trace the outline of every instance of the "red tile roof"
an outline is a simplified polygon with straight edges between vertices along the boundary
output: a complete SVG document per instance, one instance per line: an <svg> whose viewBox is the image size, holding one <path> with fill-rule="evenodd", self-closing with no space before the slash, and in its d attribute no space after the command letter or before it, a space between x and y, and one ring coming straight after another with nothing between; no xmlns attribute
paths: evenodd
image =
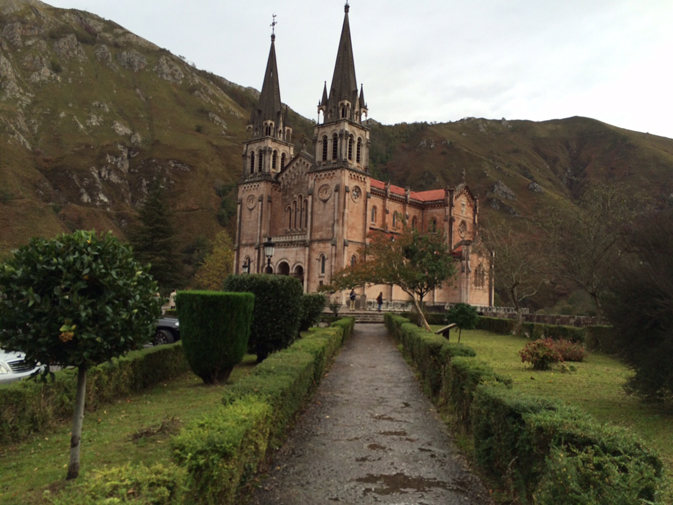
<svg viewBox="0 0 673 505"><path fill-rule="evenodd" d="M410 194L411 199L423 202L443 200L445 196L445 189L434 189L436 190L431 190L419 192L411 191ZM384 190L386 186L385 182L374 179L371 179L371 187ZM391 193L403 196L405 195L405 189L391 184L390 189Z"/></svg>

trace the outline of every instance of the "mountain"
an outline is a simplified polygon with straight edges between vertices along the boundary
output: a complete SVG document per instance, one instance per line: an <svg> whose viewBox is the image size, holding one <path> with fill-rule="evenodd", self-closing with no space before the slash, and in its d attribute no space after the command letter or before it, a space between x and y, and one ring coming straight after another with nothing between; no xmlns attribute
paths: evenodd
<svg viewBox="0 0 673 505"><path fill-rule="evenodd" d="M0 251L19 246L35 235L48 236L80 228L109 230L123 238L150 186L157 181L167 186L180 246L189 255L224 226L231 229L236 209L236 185L242 169L241 152L251 108L260 93L194 67L187 62L116 24L88 12L57 9L36 0L3 0L0 10ZM588 184L619 182L664 202L673 194L673 140L617 128L591 119L577 118L540 122L467 118L453 123L381 125L372 119L371 171L379 178L419 190L458 184L464 177L480 198L485 216L527 216L541 207L570 205ZM312 122L289 110L289 118L299 150L301 138L313 139Z"/></svg>

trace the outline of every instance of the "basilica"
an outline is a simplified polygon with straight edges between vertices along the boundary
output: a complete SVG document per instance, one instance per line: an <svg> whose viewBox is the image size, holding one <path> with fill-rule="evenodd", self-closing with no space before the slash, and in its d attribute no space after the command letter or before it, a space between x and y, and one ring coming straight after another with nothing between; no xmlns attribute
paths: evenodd
<svg viewBox="0 0 673 505"><path fill-rule="evenodd" d="M271 46L259 102L253 110L243 151L243 173L238 188L237 229L235 247L234 273L271 273L294 276L302 282L305 292L317 292L321 285L330 285L333 274L358 260L370 232L382 231L392 235L402 232L403 222L427 232L443 231L457 266L457 276L428 295L425 302L440 305L462 302L478 306L493 306L493 258L480 241L478 231L479 202L464 181L457 186L418 192L374 179L369 174L370 131L366 124L368 110L363 88L357 84L349 24L349 7L347 4L331 86L325 85L318 106L319 120L315 126L312 153L303 148L296 154L292 140L292 129L286 120L286 111L281 101L275 49L275 34L271 38ZM387 303L406 303L409 296L396 286L364 286L356 289L363 304L374 300L381 291ZM274 245L272 256L267 258L264 249L265 243Z"/></svg>

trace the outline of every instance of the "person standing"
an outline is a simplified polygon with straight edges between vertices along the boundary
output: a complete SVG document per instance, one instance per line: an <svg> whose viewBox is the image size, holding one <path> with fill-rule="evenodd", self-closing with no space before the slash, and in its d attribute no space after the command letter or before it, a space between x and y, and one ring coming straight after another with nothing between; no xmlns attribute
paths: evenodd
<svg viewBox="0 0 673 505"><path fill-rule="evenodd" d="M377 296L376 300L378 304L378 312L381 312L381 309L383 301L383 295L381 291L380 294Z"/></svg>
<svg viewBox="0 0 673 505"><path fill-rule="evenodd" d="M355 310L355 306L356 294L354 290L355 289L352 289L349 296L350 300L350 310L353 311Z"/></svg>

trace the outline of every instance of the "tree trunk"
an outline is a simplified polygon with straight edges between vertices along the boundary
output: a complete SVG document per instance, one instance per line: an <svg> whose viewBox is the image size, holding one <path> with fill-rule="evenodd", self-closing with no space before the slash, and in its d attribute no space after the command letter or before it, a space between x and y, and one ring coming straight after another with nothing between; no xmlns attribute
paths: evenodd
<svg viewBox="0 0 673 505"><path fill-rule="evenodd" d="M81 436L84 413L86 382L86 378L87 370L85 366L78 367L78 376L75 406L71 436L70 462L68 468L67 479L73 479L78 477L80 464L80 448Z"/></svg>
<svg viewBox="0 0 673 505"><path fill-rule="evenodd" d="M414 293L411 293L405 290L407 294L411 295L415 307L418 313L423 326L426 330L427 331L432 333L432 331L419 304L417 299Z"/></svg>
<svg viewBox="0 0 673 505"><path fill-rule="evenodd" d="M517 320L514 331L517 335L521 334L522 325L522 321L523 317L521 308L519 303L517 291L516 292L516 287L510 289L510 298L514 305L517 317Z"/></svg>
<svg viewBox="0 0 673 505"><path fill-rule="evenodd" d="M592 292L590 294L594 302L596 308L597 324L602 324L602 306L600 302L599 295L596 293Z"/></svg>

